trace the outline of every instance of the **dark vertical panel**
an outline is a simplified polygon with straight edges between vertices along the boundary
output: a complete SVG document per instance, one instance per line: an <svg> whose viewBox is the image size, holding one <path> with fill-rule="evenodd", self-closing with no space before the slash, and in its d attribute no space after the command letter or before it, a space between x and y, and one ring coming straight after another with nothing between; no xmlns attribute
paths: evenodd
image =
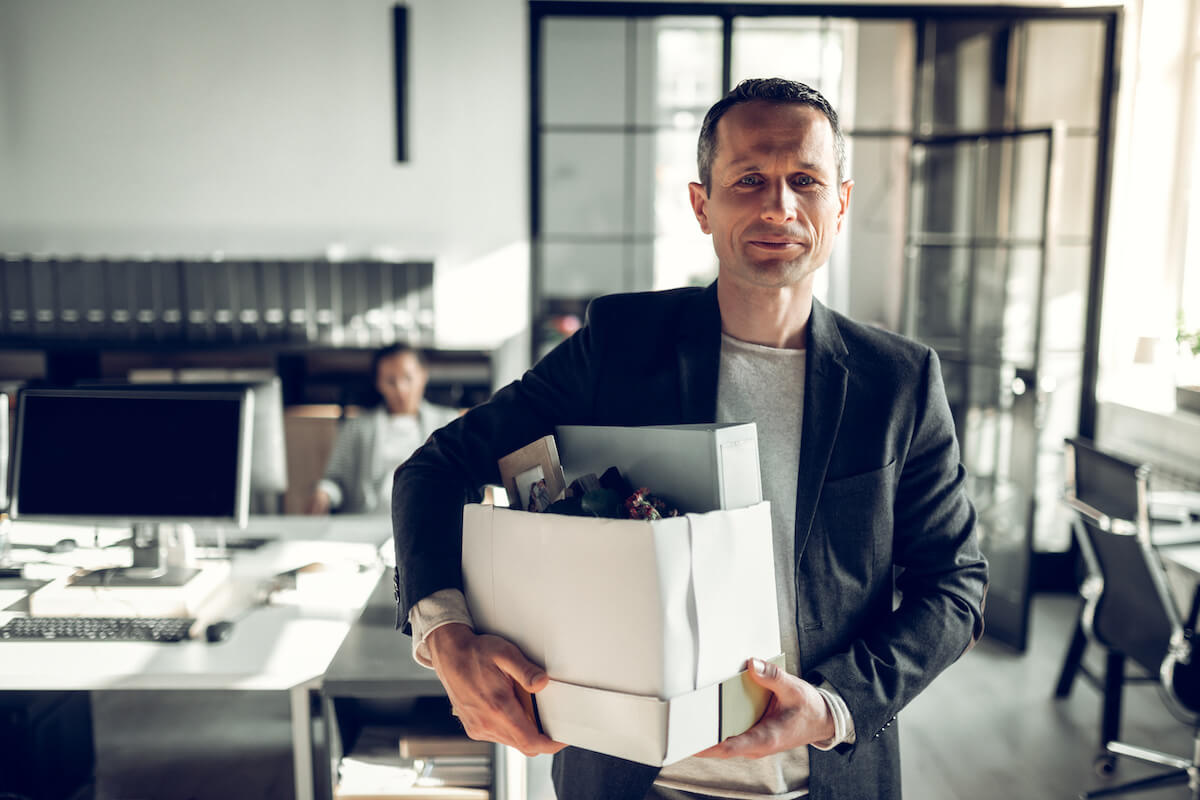
<svg viewBox="0 0 1200 800"><path fill-rule="evenodd" d="M392 9L392 20L395 116L396 120L396 161L403 162L408 160L406 99L407 93L407 40L408 14L407 7L401 4L395 4Z"/></svg>
<svg viewBox="0 0 1200 800"><path fill-rule="evenodd" d="M1108 220L1108 211L1113 163L1113 132L1115 127L1116 97L1119 86L1116 66L1119 62L1122 18L1119 13L1113 13L1106 19L1105 56L1097 148L1098 165L1095 174L1095 195L1090 273L1087 285L1081 390L1078 430L1080 436L1091 439L1095 436L1097 404L1095 395L1099 368L1100 331Z"/></svg>

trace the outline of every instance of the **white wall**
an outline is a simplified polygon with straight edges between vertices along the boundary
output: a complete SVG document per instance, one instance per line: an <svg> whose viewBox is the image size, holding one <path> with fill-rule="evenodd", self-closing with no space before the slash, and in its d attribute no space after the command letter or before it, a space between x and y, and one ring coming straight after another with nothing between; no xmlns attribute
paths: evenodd
<svg viewBox="0 0 1200 800"><path fill-rule="evenodd" d="M409 0L409 162L394 161L390 0L103 0L0 0L0 251L93 254L205 255L215 251L243 255L380 254L436 260L439 345L475 346L512 336L527 324L528 220L528 72L526 3L520 0Z"/></svg>
<svg viewBox="0 0 1200 800"><path fill-rule="evenodd" d="M1174 405L1171 355L1184 259L1191 152L1191 121L1185 111L1192 87L1189 34L1197 23L1194 0L1127 0L1116 133L1101 329L1100 396L1167 411ZM1161 341L1158 366L1134 364L1135 351L1140 337L1158 337Z"/></svg>

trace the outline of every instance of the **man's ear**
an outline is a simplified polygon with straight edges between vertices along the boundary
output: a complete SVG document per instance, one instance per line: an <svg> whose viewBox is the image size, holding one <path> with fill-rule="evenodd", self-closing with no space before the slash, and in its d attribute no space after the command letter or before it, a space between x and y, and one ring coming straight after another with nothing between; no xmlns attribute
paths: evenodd
<svg viewBox="0 0 1200 800"><path fill-rule="evenodd" d="M846 180L839 186L839 212L837 226L839 233L846 218L849 206L851 191L854 184L854 180Z"/></svg>
<svg viewBox="0 0 1200 800"><path fill-rule="evenodd" d="M703 233L708 234L712 233L707 221L706 206L708 199L707 192L702 184L694 182L688 184L690 197L690 201L697 220Z"/></svg>

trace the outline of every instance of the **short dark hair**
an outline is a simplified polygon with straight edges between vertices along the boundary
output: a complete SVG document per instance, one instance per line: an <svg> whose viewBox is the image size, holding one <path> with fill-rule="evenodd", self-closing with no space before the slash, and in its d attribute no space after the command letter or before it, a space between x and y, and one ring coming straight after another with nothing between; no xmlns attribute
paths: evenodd
<svg viewBox="0 0 1200 800"><path fill-rule="evenodd" d="M711 171L717 148L717 123L734 106L753 101L762 101L774 103L793 103L812 107L822 112L828 120L834 135L834 147L837 164L839 185L843 182L845 171L845 140L836 112L826 98L817 90L803 83L780 78L745 79L710 108L703 121L699 137L697 155L700 181L707 191L711 191Z"/></svg>
<svg viewBox="0 0 1200 800"><path fill-rule="evenodd" d="M378 368L383 359L411 352L423 369L428 367L426 355L420 350L405 342L397 342L378 349L373 353L371 367L372 384L378 379Z"/></svg>

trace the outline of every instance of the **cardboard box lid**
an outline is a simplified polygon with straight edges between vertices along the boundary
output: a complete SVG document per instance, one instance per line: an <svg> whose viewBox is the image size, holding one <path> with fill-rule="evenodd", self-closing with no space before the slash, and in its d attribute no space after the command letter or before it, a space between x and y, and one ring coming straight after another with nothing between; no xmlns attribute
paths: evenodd
<svg viewBox="0 0 1200 800"><path fill-rule="evenodd" d="M473 505L464 508L463 569L467 600L477 628L506 637L558 681L643 696L671 698L719 681L741 670L748 657L777 653L780 649L769 504L762 503L748 508L689 515L654 522L573 517Z"/></svg>

